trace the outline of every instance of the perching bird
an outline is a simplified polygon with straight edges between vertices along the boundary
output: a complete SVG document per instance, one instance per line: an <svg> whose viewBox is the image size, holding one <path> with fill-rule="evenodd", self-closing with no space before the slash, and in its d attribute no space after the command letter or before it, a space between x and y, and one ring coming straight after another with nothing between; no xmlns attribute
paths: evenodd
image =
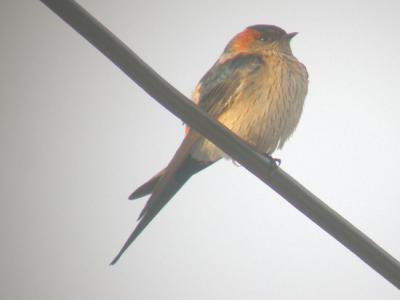
<svg viewBox="0 0 400 300"><path fill-rule="evenodd" d="M297 33L287 33L279 27L270 25L255 25L247 28L235 36L228 44L218 60L199 82L192 95L192 99L211 116L223 124L254 147L256 151L269 155L277 148L281 148L296 128L301 115L308 85L308 76L305 66L293 56L290 46L290 41ZM209 166L226 155L218 148L195 131L187 128L185 138L167 167L162 170L132 193L128 199L135 199L151 194L139 217L139 222L133 232L111 264L115 264L122 254L164 206L192 175Z"/></svg>

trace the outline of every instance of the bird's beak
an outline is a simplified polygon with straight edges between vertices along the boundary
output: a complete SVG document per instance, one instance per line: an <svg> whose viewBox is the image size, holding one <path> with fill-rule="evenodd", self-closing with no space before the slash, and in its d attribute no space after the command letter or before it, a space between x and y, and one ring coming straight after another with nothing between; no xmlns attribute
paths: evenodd
<svg viewBox="0 0 400 300"><path fill-rule="evenodd" d="M290 41L292 38L298 34L298 32L293 32L291 33L287 33L285 37Z"/></svg>

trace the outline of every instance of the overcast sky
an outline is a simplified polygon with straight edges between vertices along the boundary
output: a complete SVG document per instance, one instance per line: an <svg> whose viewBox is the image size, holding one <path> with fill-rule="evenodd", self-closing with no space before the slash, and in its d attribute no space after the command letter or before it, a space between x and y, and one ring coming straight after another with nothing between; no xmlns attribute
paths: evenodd
<svg viewBox="0 0 400 300"><path fill-rule="evenodd" d="M126 198L134 189L167 164L183 137L183 123L153 100L92 46L40 2L3 0L0 5L1 70L0 75L0 231L2 239L0 261L0 298L14 300L25 299L190 299L398 299L398 290L245 169L223 160L193 177L135 242L114 267L108 265L132 230L146 199L130 202ZM231 37L248 26L261 23L278 25L289 32L300 32L292 41L293 54L308 67L310 85L303 115L295 134L275 156L282 159L281 167L393 255L400 259L399 177L400 161L400 36L400 1L270 1L266 0L228 1L115 1L81 0L80 4L105 25L173 85L188 96L197 82L216 60Z"/></svg>

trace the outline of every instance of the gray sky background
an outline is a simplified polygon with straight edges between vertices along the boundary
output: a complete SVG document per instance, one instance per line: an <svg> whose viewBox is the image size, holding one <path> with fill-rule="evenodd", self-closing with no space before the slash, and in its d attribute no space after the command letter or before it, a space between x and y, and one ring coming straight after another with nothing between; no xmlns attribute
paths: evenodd
<svg viewBox="0 0 400 300"><path fill-rule="evenodd" d="M130 192L167 163L182 139L183 129L181 122L154 101L93 47L38 1L20 1L2 0L0 6L1 69L0 74L0 231L2 239L0 261L0 299L310 299L398 299L399 292L379 275L243 168L237 167L228 161L222 161L192 178L137 240L114 268L108 265L132 230L146 199L130 202L126 200ZM192 1L83 1L78 1L172 84L187 95L218 57L230 38L247 26L259 23L274 24L287 30L301 32L292 42L293 53L307 66L310 76L310 89L299 128L283 150L274 154L282 159L282 168L288 172L393 255L400 259L399 177L400 159L400 99L399 70L400 66L399 1Z"/></svg>

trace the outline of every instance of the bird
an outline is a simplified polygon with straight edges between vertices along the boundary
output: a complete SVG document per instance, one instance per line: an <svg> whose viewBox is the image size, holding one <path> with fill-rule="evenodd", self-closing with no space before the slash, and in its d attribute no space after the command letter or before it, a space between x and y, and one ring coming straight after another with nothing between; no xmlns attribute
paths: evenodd
<svg viewBox="0 0 400 300"><path fill-rule="evenodd" d="M303 110L304 101L308 90L308 74L306 68L293 54L290 45L290 41L298 32L288 33L279 27L272 25L259 24L247 27L231 39L216 62L202 78L196 86L192 94L192 100L213 118L221 123L246 142L256 151L264 155L270 156L276 149L280 149L291 135L297 126ZM185 130L185 137L172 159L167 166L138 188L128 198L132 200L151 194L139 216L137 226L110 265L114 265L125 251L166 204L187 181L194 174L208 167L222 158L229 158L225 153L211 142L191 128L187 126Z"/></svg>

